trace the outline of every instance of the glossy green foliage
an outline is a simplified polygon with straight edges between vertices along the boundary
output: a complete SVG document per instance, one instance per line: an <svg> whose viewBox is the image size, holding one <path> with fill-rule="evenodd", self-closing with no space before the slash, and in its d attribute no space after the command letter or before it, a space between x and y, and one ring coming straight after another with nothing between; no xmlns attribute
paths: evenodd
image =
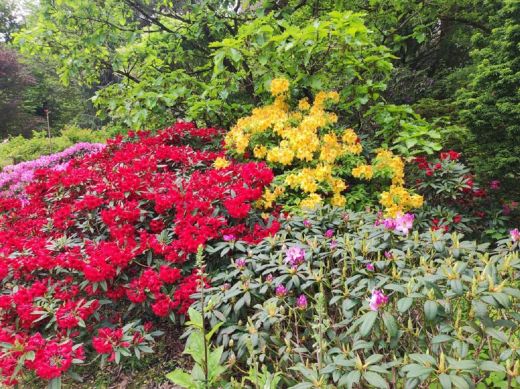
<svg viewBox="0 0 520 389"><path fill-rule="evenodd" d="M350 213L326 208L300 217L292 215L285 221L279 233L254 246L246 246L241 242L224 242L212 248L214 252L222 252L230 247L235 259L229 269L213 277L213 289L207 293L207 317L212 324L227 320L217 333L217 342L224 347L224 357L236 362L237 370L250 363L252 354L269 369L283 373L282 387L301 388L465 388L485 388L493 380L499 385L519 385L518 334L520 299L518 276L520 266L518 245L509 238L496 242L495 248L467 240L460 234L418 229L407 235L397 234L374 224L376 216L365 213ZM295 264L289 250L295 248L306 253ZM374 290L381 292L388 298L374 304Z"/></svg>

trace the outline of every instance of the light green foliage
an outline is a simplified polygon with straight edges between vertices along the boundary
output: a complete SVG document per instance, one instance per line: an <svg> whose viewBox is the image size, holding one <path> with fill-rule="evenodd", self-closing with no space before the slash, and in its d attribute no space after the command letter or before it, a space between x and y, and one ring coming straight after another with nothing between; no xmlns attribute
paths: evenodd
<svg viewBox="0 0 520 389"><path fill-rule="evenodd" d="M416 114L411 107L404 105L382 104L378 104L371 108L367 115L377 124L379 128L376 135L382 138L388 147L399 154L404 156L408 156L418 154L430 154L442 148L440 131L435 128L429 123Z"/></svg>
<svg viewBox="0 0 520 389"><path fill-rule="evenodd" d="M292 2L281 7L252 2L233 9L235 3L224 1L183 2L175 6L166 1L143 3L110 0L100 4L87 1L62 0L58 2L44 0L38 13L27 29L17 36L17 42L26 54L46 55L57 61L59 74L63 82L75 81L87 85L108 84L98 90L93 99L101 118L109 119L122 128L153 129L166 126L178 118L196 120L208 125L229 126L252 109L268 99L267 87L272 77L285 76L293 82L297 97L310 96L319 90L338 90L341 95L340 108L344 122L353 127L362 127L367 120L363 119L363 112L381 97L391 73L393 55L380 43L380 35L366 26L362 14L348 11L346 6L336 6L340 11L315 12L310 4Z"/></svg>
<svg viewBox="0 0 520 389"><path fill-rule="evenodd" d="M190 328L191 332L186 343L184 354L190 355L195 363L190 375L179 368L165 376L172 382L184 388L193 389L207 389L217 387L222 380L222 374L226 371L226 367L220 363L223 351L223 347L211 348L209 343L213 335L223 323L219 323L214 326L210 332L206 334L204 327L204 321L202 315L191 307L188 312L190 320L186 323Z"/></svg>
<svg viewBox="0 0 520 389"><path fill-rule="evenodd" d="M234 244L236 258L243 258L246 263L236 263L212 279L213 289L207 292L208 319L213 325L226 318L226 324L217 331L217 342L224 347L224 356L242 367L252 353L269 368L282 373L282 387L303 388L332 388L373 387L485 388L492 379L497 385L520 384L519 316L520 300L518 275L520 271L519 246L508 239L496 242L496 248L466 240L458 233L448 234L441 231L415 231L406 236L396 234L374 225L375 216L325 208L302 217L292 216L285 221L279 234L254 246L244 247L236 243L221 243L209 251L222 252ZM305 260L295 268L287 262L287 249L296 246L306 251ZM370 296L376 288L389 298L375 312L369 308ZM304 295L308 306L298 305L297 298ZM282 284L287 292L279 296L275 289Z"/></svg>
<svg viewBox="0 0 520 389"><path fill-rule="evenodd" d="M83 142L96 143L103 142L110 137L110 133L105 130L95 130L83 129L73 126L68 126L63 129L58 136L53 136L50 141L46 131L34 131L31 138L27 139L19 135L8 140L0 144L0 167L11 164L35 159L42 155L47 155L61 151L71 146L76 143Z"/></svg>
<svg viewBox="0 0 520 389"><path fill-rule="evenodd" d="M215 75L226 78L230 84L248 82L254 82L255 93L267 95L270 79L283 76L290 80L300 97L311 96L321 90L337 90L341 95L339 108L351 114L358 111L370 101L377 100L386 87L386 81L392 68L390 60L392 56L385 47L376 45L373 38L374 34L367 28L361 15L350 12L332 12L322 17L299 24L276 20L273 15L265 16L243 26L235 37L213 44L218 50L215 54ZM226 60L234 65L228 68L224 65Z"/></svg>

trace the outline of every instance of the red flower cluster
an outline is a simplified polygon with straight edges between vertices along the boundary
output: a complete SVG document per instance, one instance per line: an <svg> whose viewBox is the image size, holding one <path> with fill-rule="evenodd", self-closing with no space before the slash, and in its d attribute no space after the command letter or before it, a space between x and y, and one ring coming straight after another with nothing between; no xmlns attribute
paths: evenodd
<svg viewBox="0 0 520 389"><path fill-rule="evenodd" d="M419 170L415 175L415 188L425 199L429 206L430 216L429 225L434 230L443 229L444 231L459 230L467 233L469 229L475 230L477 226L483 226L483 220L475 224L476 219L487 219L490 214L496 215L500 214L505 215L511 213L512 207L500 197L500 181L494 179L487 184L488 189L478 185L478 180L460 160L461 154L451 150L446 152L442 152L436 157L430 158L419 156L415 158L415 164Z"/></svg>
<svg viewBox="0 0 520 389"><path fill-rule="evenodd" d="M219 141L221 131L212 128L198 129L191 123L179 123L156 134L141 132L109 141L107 147L99 153L71 161L64 171L40 170L35 173L35 181L26 188L28 200L23 204L16 199L0 199L0 277L3 289L0 299L0 318L2 342L20 351L0 353L0 373L8 383L18 359L31 349L17 345L35 337L42 337L45 346L40 347L27 367L33 368L41 378L54 378L70 367L73 345L88 341L95 329L106 316L115 317L127 310L130 304L139 304L146 313L164 317L174 311L185 313L192 302L190 298L201 282L193 269L193 255L200 245L222 239L222 235L233 234L238 239L255 242L277 231L279 223L255 218L250 209L273 179L271 170L263 163L232 163L224 169L213 169L215 158L223 156ZM104 329L92 341L94 349L101 353L111 353L119 331Z"/></svg>

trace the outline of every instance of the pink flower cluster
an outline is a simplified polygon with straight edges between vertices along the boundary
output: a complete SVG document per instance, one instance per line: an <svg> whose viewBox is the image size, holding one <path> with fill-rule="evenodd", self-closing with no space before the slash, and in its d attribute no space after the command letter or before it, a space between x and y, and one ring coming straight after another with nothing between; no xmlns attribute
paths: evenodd
<svg viewBox="0 0 520 389"><path fill-rule="evenodd" d="M512 241L515 242L520 241L520 232L518 228L516 228L512 230L511 229L510 233Z"/></svg>
<svg viewBox="0 0 520 389"><path fill-rule="evenodd" d="M404 214L400 214L395 218L390 218L384 219L382 222L377 220L376 225L383 224L386 229L403 233L403 234L407 235L412 228L414 220L414 215L409 213Z"/></svg>
<svg viewBox="0 0 520 389"><path fill-rule="evenodd" d="M388 303L389 298L380 290L373 290L372 293L370 301L369 306L372 311L378 311L380 307Z"/></svg>
<svg viewBox="0 0 520 389"><path fill-rule="evenodd" d="M293 246L286 251L285 263L291 266L292 267L296 267L303 263L305 260L305 250L300 247L296 246Z"/></svg>
<svg viewBox="0 0 520 389"><path fill-rule="evenodd" d="M50 155L43 156L35 160L24 162L18 164L6 166L0 173L0 197L7 198L15 196L22 199L26 198L24 190L25 186L33 181L35 171L39 169L50 169L56 171L61 171L65 170L70 160L81 155L92 154L101 151L105 146L104 144L94 143L78 143L61 152Z"/></svg>

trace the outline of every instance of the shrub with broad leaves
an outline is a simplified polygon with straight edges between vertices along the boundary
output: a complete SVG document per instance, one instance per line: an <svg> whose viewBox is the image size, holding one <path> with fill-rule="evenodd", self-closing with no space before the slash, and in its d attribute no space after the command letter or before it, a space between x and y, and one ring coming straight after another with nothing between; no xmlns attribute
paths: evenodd
<svg viewBox="0 0 520 389"><path fill-rule="evenodd" d="M485 388L520 384L519 326L520 322L519 255L520 234L517 229L494 246L467 241L458 232L447 233L443 230L409 231L390 229L374 215L324 208L305 215L286 217L278 234L255 245L235 247L235 260L228 270L213 278L211 291L206 293L205 316L212 325L219 325L216 340L224 349L224 357L237 374L258 363L269 372L281 372L284 387L301 388L344 387L348 388L375 387ZM212 248L218 252L226 249L221 245Z"/></svg>
<svg viewBox="0 0 520 389"><path fill-rule="evenodd" d="M409 165L408 176L409 186L413 187L417 193L421 194L425 201L425 206L417 212L418 222L421 226L447 231L456 231L487 240L500 239L507 235L510 228L511 223L518 220L519 202L514 200L505 198L506 193L502 191L500 180L492 180L484 183L467 168L462 160L461 153L450 150L442 152L435 156L420 156L415 158L414 163Z"/></svg>

